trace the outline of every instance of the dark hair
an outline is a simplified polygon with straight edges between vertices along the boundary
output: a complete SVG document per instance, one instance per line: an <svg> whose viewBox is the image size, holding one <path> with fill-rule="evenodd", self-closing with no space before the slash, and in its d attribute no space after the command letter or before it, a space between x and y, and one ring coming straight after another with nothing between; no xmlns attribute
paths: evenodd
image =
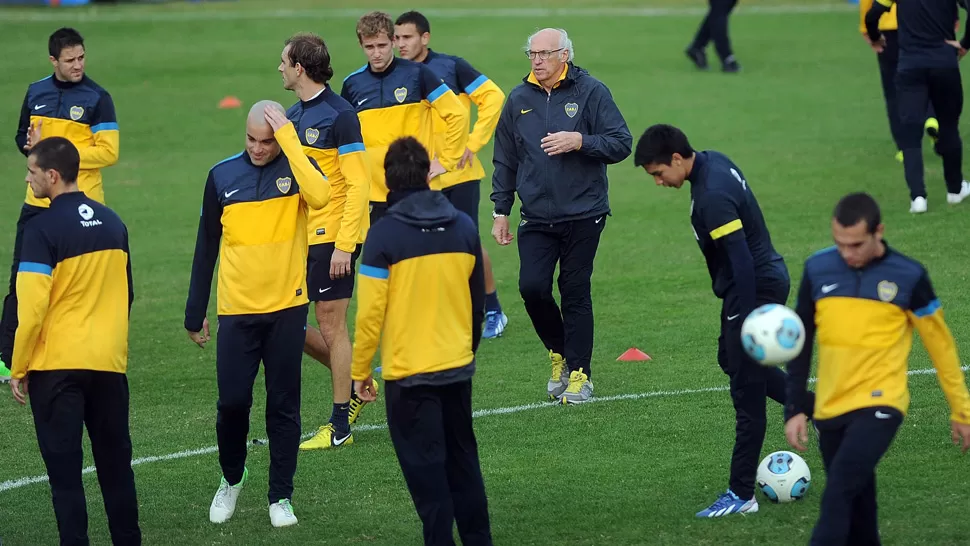
<svg viewBox="0 0 970 546"><path fill-rule="evenodd" d="M362 43L363 39L377 37L382 33L386 34L389 39L393 39L394 35L393 21L388 13L380 11L373 11L361 17L358 21L356 31L359 42Z"/></svg>
<svg viewBox="0 0 970 546"><path fill-rule="evenodd" d="M36 164L42 171L53 170L58 172L65 183L76 183L79 169L80 160L78 151L74 144L64 137L49 137L40 141L31 148L29 155L35 157Z"/></svg>
<svg viewBox="0 0 970 546"><path fill-rule="evenodd" d="M48 45L49 51L49 55L58 60L63 49L80 45L84 47L84 42L82 37L78 31L69 27L64 27L57 30L50 35Z"/></svg>
<svg viewBox="0 0 970 546"><path fill-rule="evenodd" d="M832 215L840 225L847 227L856 225L859 221L865 221L868 234L874 233L881 222L881 214L879 206L875 199L869 194L864 192L850 193L839 200Z"/></svg>
<svg viewBox="0 0 970 546"><path fill-rule="evenodd" d="M310 79L317 83L325 84L332 78L334 73L331 63L331 58L326 44L322 38L312 33L298 33L286 40L284 46L289 46L288 58L291 65L301 65Z"/></svg>
<svg viewBox="0 0 970 546"><path fill-rule="evenodd" d="M686 135L679 129L671 125L663 124L657 124L648 128L640 138L637 144L634 156L634 164L638 167L650 164L671 165L672 156L675 152L685 158L691 157L695 151L691 146Z"/></svg>
<svg viewBox="0 0 970 546"><path fill-rule="evenodd" d="M430 159L427 149L414 137L408 136L397 139L389 147L384 158L384 165L387 188L391 191L425 188L429 187L428 176L430 169Z"/></svg>
<svg viewBox="0 0 970 546"><path fill-rule="evenodd" d="M430 24L428 20L424 15L417 11L409 11L400 15L395 22L395 25L413 24L415 27L419 35L430 32Z"/></svg>

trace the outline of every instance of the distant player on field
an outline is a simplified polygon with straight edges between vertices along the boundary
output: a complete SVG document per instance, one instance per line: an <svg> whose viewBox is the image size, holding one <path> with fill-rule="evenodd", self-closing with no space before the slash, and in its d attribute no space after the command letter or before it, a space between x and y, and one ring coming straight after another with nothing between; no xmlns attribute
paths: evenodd
<svg viewBox="0 0 970 546"><path fill-rule="evenodd" d="M901 124L895 83L899 57L899 51L898 24L895 4L889 11L881 16L878 21L878 27L884 38L884 43L873 43L868 35L864 18L875 0L859 0L860 28L863 37L876 53L878 62L883 93L891 134L898 151L896 158L899 162L903 162ZM926 132L935 142L938 137L939 123L934 117L932 103L928 108L926 120L924 126Z"/></svg>
<svg viewBox="0 0 970 546"><path fill-rule="evenodd" d="M875 468L891 444L909 406L907 366L915 326L932 360L951 411L952 440L966 452L970 446L970 398L954 340L944 320L942 308L924 265L889 246L883 239L885 230L877 203L866 193L845 195L835 208L831 225L835 246L818 252L806 261L795 309L807 329L803 352L788 365L785 433L790 446L805 451L808 418L813 412L827 478L818 520L811 539L812 546L879 544ZM806 393L815 336L819 341L817 398Z"/></svg>
<svg viewBox="0 0 970 546"><path fill-rule="evenodd" d="M347 312L354 288L355 263L360 253L364 230L370 179L370 165L364 148L358 117L352 106L327 86L333 74L328 48L321 37L310 34L297 34L286 41L279 66L285 88L294 92L301 100L287 111L287 116L293 123L305 153L314 158L330 181L332 197L325 208L309 211L307 280L308 298L313 302L319 328L307 326L305 352L330 368L333 382L333 408L329 422L318 429L316 435L301 444L300 449L325 449L353 444L350 426L358 417L365 402L354 395L350 374L352 348L347 325Z"/></svg>
<svg viewBox="0 0 970 546"><path fill-rule="evenodd" d="M402 58L425 64L452 89L469 111L472 103L476 105L478 113L476 122L469 135L467 147L455 170L443 174L435 179L432 189L440 189L458 209L469 215L478 227L479 221L480 187L485 171L476 154L488 143L494 133L506 96L496 84L474 68L463 58L432 51L429 47L430 35L430 24L427 18L419 12L411 11L399 16L395 22L395 43ZM486 315L482 338L489 339L501 336L508 322L499 302L494 276L488 252L482 248L485 267ZM435 120L436 147L439 152L446 149L446 125L441 117L436 115Z"/></svg>
<svg viewBox="0 0 970 546"><path fill-rule="evenodd" d="M25 155L42 139L57 136L65 137L74 144L80 155L80 168L77 181L80 191L90 198L100 203L105 202L101 169L116 164L119 157L119 136L117 120L111 95L85 74L85 49L83 37L73 28L61 28L50 35L48 42L49 59L53 67L52 75L29 85L23 101L18 128L15 140L19 151ZM16 276L22 248L24 227L31 218L49 207L50 199L35 197L29 188L17 223L8 295L4 298L0 326L0 382L5 382L10 376L7 365L13 362L14 337L17 326Z"/></svg>
<svg viewBox="0 0 970 546"><path fill-rule="evenodd" d="M340 95L354 106L360 120L364 143L371 161L372 175L370 190L371 211L369 221L372 226L387 209L387 189L384 179L384 156L390 143L403 136L414 136L428 152L434 154L436 137L433 110L445 122L443 145L432 158L431 167L432 178L456 169L467 147L469 135L470 113L447 84L426 65L395 57L393 51L394 24L389 14L377 11L362 16L358 21L356 31L360 45L368 60L367 64L345 78Z"/></svg>
<svg viewBox="0 0 970 546"><path fill-rule="evenodd" d="M901 124L901 139L905 176L910 192L910 213L924 213L927 209L927 199L921 143L923 127L928 105L932 105L939 123L939 137L934 147L936 153L942 157L944 178L946 182L948 204L958 204L970 195L970 182L964 180L962 167L963 151L958 126L963 106L963 86L958 62L970 47L970 24L966 25L963 38L959 42L955 40L954 24L959 0L908 0L897 5L899 54L896 81L896 92ZM869 39L878 49L886 47L887 43L879 28L880 19L895 4L894 0L876 0L865 16L865 23Z"/></svg>
<svg viewBox="0 0 970 546"><path fill-rule="evenodd" d="M736 413L736 437L731 465L729 489L709 507L697 513L697 517L719 517L731 514L757 512L758 504L754 494L756 473L766 430L766 396L784 405L786 374L778 368L761 366L746 355L741 342L741 326L746 317L758 306L769 303L786 304L790 288L790 278L784 261L774 248L759 205L740 168L724 155L715 151L694 151L682 130L669 125L654 125L643 132L635 151L635 165L643 167L655 180L657 185L680 189L686 180L691 182L690 224L707 264L715 295L723 301L721 313L721 333L718 340L718 363L730 379L730 390Z"/></svg>

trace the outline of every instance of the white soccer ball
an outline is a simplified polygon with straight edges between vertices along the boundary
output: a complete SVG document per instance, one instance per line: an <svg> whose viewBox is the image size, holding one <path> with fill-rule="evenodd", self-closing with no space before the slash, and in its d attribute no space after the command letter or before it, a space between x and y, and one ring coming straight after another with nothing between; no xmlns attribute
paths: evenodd
<svg viewBox="0 0 970 546"><path fill-rule="evenodd" d="M802 499L808 491L811 481L811 473L809 467L802 457L792 452L786 451L778 451L769 455L762 460L757 471L756 482L759 490L771 501L777 503L786 503Z"/></svg>
<svg viewBox="0 0 970 546"><path fill-rule="evenodd" d="M780 304L766 304L757 308L744 320L741 330L741 339L744 350L750 357L760 364L767 366L783 365L798 356L802 350L805 339L805 328L800 318L792 309Z"/></svg>

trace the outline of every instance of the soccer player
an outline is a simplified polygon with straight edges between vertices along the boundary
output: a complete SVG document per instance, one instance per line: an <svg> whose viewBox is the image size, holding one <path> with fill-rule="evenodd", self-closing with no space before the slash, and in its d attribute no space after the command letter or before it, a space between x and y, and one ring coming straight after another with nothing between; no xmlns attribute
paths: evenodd
<svg viewBox="0 0 970 546"><path fill-rule="evenodd" d="M686 54L697 67L702 70L708 70L708 64L705 50L710 41L714 41L716 51L721 61L723 71L729 73L735 73L740 71L740 66L733 54L729 38L728 25L730 15L739 0L708 0L709 10L698 30L693 41L688 47Z"/></svg>
<svg viewBox="0 0 970 546"><path fill-rule="evenodd" d="M860 32L868 44L876 51L882 87L892 138L897 147L896 159L902 163L903 157L901 145L901 125L897 100L895 82L899 56L898 27L895 4L890 10L879 18L878 27L885 39L883 44L872 42L869 38L865 24L865 16L874 0L859 0L860 20ZM933 113L932 105L929 106L924 126L926 134L932 138L935 142L938 137L939 124Z"/></svg>
<svg viewBox="0 0 970 546"><path fill-rule="evenodd" d="M430 49L430 23L424 15L416 11L409 11L399 16L395 22L395 33L394 40L401 57L427 65L450 87L469 111L472 103L476 104L478 115L468 139L467 147L455 171L444 173L436 179L432 189L440 189L455 207L469 215L478 227L479 222L480 186L485 173L483 166L476 155L492 137L506 96L498 86L460 57L443 54ZM491 339L501 336L508 322L499 302L496 285L488 253L483 247L486 295L486 315L482 338ZM442 117L435 115L436 148L443 151L447 147L444 141L446 126Z"/></svg>
<svg viewBox="0 0 970 546"><path fill-rule="evenodd" d="M29 151L27 180L33 197L46 200L47 207L23 226L23 248L17 274L19 317L11 383L14 399L25 405L28 388L38 443L47 471L61 544L88 544L88 519L82 479L82 429L87 427L113 545L136 545L141 543L129 428L129 392L127 383L129 316L133 295L127 227L113 211L80 191L77 182L84 155L68 139L54 135L34 143Z"/></svg>
<svg viewBox="0 0 970 546"><path fill-rule="evenodd" d="M690 224L710 273L714 295L722 300L721 331L718 340L718 363L730 380L730 391L736 414L736 436L731 465L729 489L707 508L697 513L697 517L719 517L731 514L757 512L758 504L754 494L755 477L766 430L766 396L784 405L786 374L779 368L762 366L748 357L742 346L741 326L747 315L762 304L786 304L790 288L790 278L783 258L774 248L759 205L740 168L724 155L715 151L695 151L681 129L668 125L660 124L649 127L641 137L634 152L635 165L643 167L659 186L680 189L686 180L691 182Z"/></svg>
<svg viewBox="0 0 970 546"><path fill-rule="evenodd" d="M287 117L293 122L305 153L317 161L330 183L332 197L325 208L310 211L308 223L308 252L307 277L308 299L313 302L319 328L307 326L305 352L330 368L333 382L333 407L330 419L314 436L301 444L300 449L326 449L353 444L350 426L358 417L364 402L354 395L350 377L352 350L347 324L347 312L354 288L355 266L362 243L370 180L370 168L362 140L360 125L355 111L349 103L331 90L328 83L333 74L328 47L320 36L300 33L285 41L279 67L285 88L294 92L300 100L287 111Z"/></svg>
<svg viewBox="0 0 970 546"><path fill-rule="evenodd" d="M245 151L220 162L210 169L205 187L184 323L190 339L204 349L210 337L206 312L216 260L220 261L218 285L218 334L216 359L218 390L216 433L223 478L208 510L211 523L223 523L231 518L248 473L245 465L254 380L263 361L266 385L266 423L270 452L269 487L269 515L274 528L297 524L291 503L301 429L301 367L308 307L306 275L308 208L319 209L327 206L331 189L315 160L305 155L294 128L278 103L263 100L253 105L247 117Z"/></svg>
<svg viewBox="0 0 970 546"><path fill-rule="evenodd" d="M964 36L959 42L955 40L954 24L958 0L910 0L897 6L899 54L896 81L896 91L901 124L901 142L905 175L910 192L910 213L924 213L927 209L927 196L924 181L924 167L920 143L928 103L932 105L939 123L939 136L934 147L936 153L942 157L944 176L946 183L948 204L958 204L970 195L970 182L963 179L962 165L963 151L958 126L963 104L963 92L961 76L958 63L970 45L970 24L966 25ZM878 27L880 19L894 3L894 0L877 0L866 14L865 21L868 37L878 52L888 44Z"/></svg>
<svg viewBox="0 0 970 546"><path fill-rule="evenodd" d="M955 343L925 267L884 242L885 229L877 202L867 193L853 193L841 198L834 211L831 226L835 246L813 254L805 263L795 309L806 327L805 345L800 355L788 364L785 436L791 446L804 452L809 414L813 413L827 479L818 520L810 540L813 546L879 544L875 468L887 451L908 410L907 365L915 326L926 347L951 410L952 441L966 452L970 446L970 398ZM819 341L817 398L805 395L815 336Z"/></svg>
<svg viewBox="0 0 970 546"><path fill-rule="evenodd" d="M363 16L358 21L356 31L360 45L367 58L368 63L344 79L340 95L350 102L356 110L361 124L364 143L371 161L372 177L370 187L370 226L382 217L387 208L386 196L388 191L384 181L383 158L390 143L403 136L414 136L430 154L436 151L436 141L433 109L444 122L443 146L431 160L431 178L456 169L466 149L469 137L470 113L447 84L426 65L395 57L393 53L394 26L390 15L376 10Z"/></svg>
<svg viewBox="0 0 970 546"><path fill-rule="evenodd" d="M547 396L566 405L588 401L594 396L590 364L593 350L594 325L592 308L591 279L595 255L610 212L607 166L629 157L633 138L606 85L572 62L575 54L566 30L547 28L529 36L525 53L531 61L531 73L510 92L496 130L491 199L494 203L492 235L502 247L511 243L509 217L517 193L521 201L518 250L520 259L519 290L538 337L549 352L552 373L547 383ZM552 288L557 263L562 309L557 305Z"/></svg>
<svg viewBox="0 0 970 546"><path fill-rule="evenodd" d="M74 28L61 28L50 35L48 42L49 59L53 67L53 75L29 85L23 102L16 140L17 147L25 156L42 139L57 136L68 138L80 153L80 168L77 181L80 190L89 198L100 203L105 202L100 169L116 164L119 156L119 133L112 96L85 74L85 48L82 36ZM0 323L0 382L8 381L10 373L5 363L12 363L17 317L16 279L22 248L24 227L30 219L49 207L49 199L36 197L29 188L17 224L8 294L4 298Z"/></svg>
<svg viewBox="0 0 970 546"><path fill-rule="evenodd" d="M486 496L472 422L471 392L484 310L484 283L480 237L472 219L457 209L440 192L429 190L428 175L431 165L428 151L413 137L403 137L390 145L384 158L389 207L383 220L373 226L364 245L355 333L353 375L359 397L373 400L373 381L370 366L380 340L388 429L407 485L423 527L425 545L451 544L455 520L464 545L491 545L491 538Z"/></svg>

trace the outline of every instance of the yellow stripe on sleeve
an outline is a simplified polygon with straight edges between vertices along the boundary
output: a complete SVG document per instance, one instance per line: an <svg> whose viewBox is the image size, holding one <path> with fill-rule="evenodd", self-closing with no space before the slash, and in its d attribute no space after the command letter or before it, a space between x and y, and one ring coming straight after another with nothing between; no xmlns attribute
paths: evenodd
<svg viewBox="0 0 970 546"><path fill-rule="evenodd" d="M713 240L716 240L739 230L743 227L740 219L735 219L711 231L710 235Z"/></svg>

